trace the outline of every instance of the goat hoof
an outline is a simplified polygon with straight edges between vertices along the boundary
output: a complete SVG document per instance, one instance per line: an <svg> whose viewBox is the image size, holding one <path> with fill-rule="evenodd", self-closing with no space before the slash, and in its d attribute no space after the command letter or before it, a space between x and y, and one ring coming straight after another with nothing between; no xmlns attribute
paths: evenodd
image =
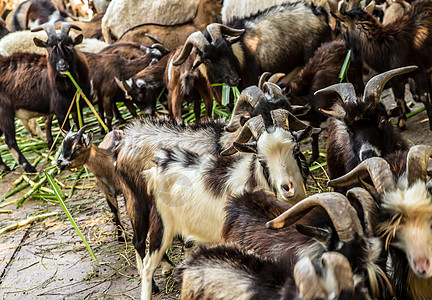
<svg viewBox="0 0 432 300"><path fill-rule="evenodd" d="M160 291L159 287L157 285L154 280L153 278L152 283L152 293L155 294L159 293Z"/></svg>
<svg viewBox="0 0 432 300"><path fill-rule="evenodd" d="M398 124L398 128L403 131L407 129L406 122L406 120L404 119L399 119Z"/></svg>
<svg viewBox="0 0 432 300"><path fill-rule="evenodd" d="M118 242L121 243L125 243L126 241L126 239L122 236L118 236Z"/></svg>
<svg viewBox="0 0 432 300"><path fill-rule="evenodd" d="M31 173L35 173L37 172L36 168L31 165L26 165L24 169L26 171L24 172Z"/></svg>

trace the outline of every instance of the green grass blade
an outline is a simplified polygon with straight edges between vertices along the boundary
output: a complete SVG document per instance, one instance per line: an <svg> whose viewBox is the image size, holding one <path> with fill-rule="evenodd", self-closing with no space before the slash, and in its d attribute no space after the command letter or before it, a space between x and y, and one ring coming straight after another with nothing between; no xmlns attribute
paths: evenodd
<svg viewBox="0 0 432 300"><path fill-rule="evenodd" d="M347 77L347 73L350 65L350 61L351 51L350 49L347 54L344 62L341 69L339 76L340 82L344 82L342 81Z"/></svg>
<svg viewBox="0 0 432 300"><path fill-rule="evenodd" d="M86 247L90 253L97 263L99 263L99 262L95 255L90 246L81 232L75 221L69 211L64 202L64 195L54 180L48 172L45 172L45 175L48 181L51 185L57 198L65 213L68 217L71 223L84 243Z"/></svg>
<svg viewBox="0 0 432 300"><path fill-rule="evenodd" d="M230 86L226 85L228 84L223 84L222 87L222 105L225 106L229 104L230 92Z"/></svg>

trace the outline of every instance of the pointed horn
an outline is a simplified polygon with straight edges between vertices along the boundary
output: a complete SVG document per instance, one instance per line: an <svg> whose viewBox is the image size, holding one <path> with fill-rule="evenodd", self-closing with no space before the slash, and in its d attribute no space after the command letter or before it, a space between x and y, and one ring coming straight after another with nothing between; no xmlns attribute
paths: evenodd
<svg viewBox="0 0 432 300"><path fill-rule="evenodd" d="M343 120L345 117L346 113L342 106L338 104L335 104L332 108L331 110L324 109L322 108L318 108L318 111L326 116L335 118L339 120Z"/></svg>
<svg viewBox="0 0 432 300"><path fill-rule="evenodd" d="M320 206L324 208L332 221L340 240L344 242L352 240L356 232L360 237L364 236L362 227L355 210L344 195L334 192L329 192L327 193L315 194L304 199L276 218L266 223L266 228L279 229L294 224L306 215L311 210L315 207Z"/></svg>
<svg viewBox="0 0 432 300"><path fill-rule="evenodd" d="M384 87L387 82L392 78L399 75L411 72L419 67L415 66L406 66L408 67L397 68L377 75L370 79L367 83L364 91L363 102L369 101L372 102L376 102L380 101L381 95Z"/></svg>
<svg viewBox="0 0 432 300"><path fill-rule="evenodd" d="M407 168L408 187L412 186L415 182L420 181L424 182L426 181L428 161L432 153L432 147L427 145L418 145L410 148L407 159Z"/></svg>
<svg viewBox="0 0 432 300"><path fill-rule="evenodd" d="M65 22L61 24L61 33L66 34L64 35L68 35L71 28L81 31L82 31L82 29L76 25L71 23L69 23Z"/></svg>
<svg viewBox="0 0 432 300"><path fill-rule="evenodd" d="M276 73L270 77L268 81L268 82L272 83L277 84L281 77L282 78L286 75L283 73Z"/></svg>
<svg viewBox="0 0 432 300"><path fill-rule="evenodd" d="M55 37L56 33L55 28L53 24L51 23L46 23L32 29L31 32L37 32L43 30L45 30L47 34L48 38L54 35Z"/></svg>
<svg viewBox="0 0 432 300"><path fill-rule="evenodd" d="M87 125L85 125L77 132L79 139L81 137L87 127Z"/></svg>
<svg viewBox="0 0 432 300"><path fill-rule="evenodd" d="M153 43L162 44L158 39L147 33L145 33L145 36L149 38L151 40L152 40Z"/></svg>
<svg viewBox="0 0 432 300"><path fill-rule="evenodd" d="M265 82L262 88L263 92L268 94L272 97L274 97L277 95L282 95L283 97L283 93L282 90L277 84L269 82Z"/></svg>
<svg viewBox="0 0 432 300"><path fill-rule="evenodd" d="M160 51L162 55L164 55L170 52L170 51L167 47L160 43L156 43L151 46L152 49L156 49Z"/></svg>
<svg viewBox="0 0 432 300"><path fill-rule="evenodd" d="M72 133L74 128L76 124L73 124L71 127L69 132L71 132Z"/></svg>
<svg viewBox="0 0 432 300"><path fill-rule="evenodd" d="M351 266L347 258L343 254L333 251L323 253L321 258L322 264L325 268L330 269L333 273L333 278L335 285L335 291L336 295L340 295L342 291L348 292L346 291L354 292L355 288L353 273Z"/></svg>
<svg viewBox="0 0 432 300"><path fill-rule="evenodd" d="M193 46L197 47L202 53L204 49L204 46L210 44L204 36L202 32L194 32L189 36L184 45L179 56L177 58L173 63L174 66L177 66L183 63L188 57L192 50Z"/></svg>
<svg viewBox="0 0 432 300"><path fill-rule="evenodd" d="M265 126L264 121L261 115L259 115L252 118L245 123L235 142L235 143L240 144L246 144L252 136L256 141L265 130ZM232 145L230 147L220 153L223 156L228 156L236 153L237 151L236 146Z"/></svg>
<svg viewBox="0 0 432 300"><path fill-rule="evenodd" d="M255 86L251 86L243 90L241 94L237 100L235 107L234 107L231 119L228 125L224 129L229 132L233 132L237 130L240 126L240 117L249 115L259 102L264 96L263 92L259 88Z"/></svg>
<svg viewBox="0 0 432 300"><path fill-rule="evenodd" d="M259 89L263 90L263 86L264 84L267 80L267 78L272 74L269 72L264 72L260 77L259 79L258 86Z"/></svg>
<svg viewBox="0 0 432 300"><path fill-rule="evenodd" d="M361 7L360 6L361 0L350 0L348 3L348 8L346 9L351 10Z"/></svg>
<svg viewBox="0 0 432 300"><path fill-rule="evenodd" d="M295 264L294 269L294 278L297 288L299 292L305 300L314 299L326 299L328 295L326 291L323 287L320 281L320 278L317 274L314 266L310 258L311 257L304 257Z"/></svg>
<svg viewBox="0 0 432 300"><path fill-rule="evenodd" d="M395 188L395 181L389 165L387 161L380 157L373 157L367 159L362 162L352 170L346 174L338 178L330 180L327 184L333 187L344 187L359 183L360 179L364 179L368 176L370 176L373 183L379 194L382 194L384 191Z"/></svg>
<svg viewBox="0 0 432 300"><path fill-rule="evenodd" d="M214 42L218 39L222 39L223 38L222 34L234 37L242 35L245 31L245 29L238 29L232 28L222 24L216 23L212 23L214 24L209 24L206 28L208 33L210 34L212 41L213 42Z"/></svg>
<svg viewBox="0 0 432 300"><path fill-rule="evenodd" d="M363 188L356 187L349 190L346 195L351 204L354 198L361 206L363 211L366 236L371 237L375 235L374 230L377 224L378 205L372 196L368 191Z"/></svg>
<svg viewBox="0 0 432 300"><path fill-rule="evenodd" d="M284 109L277 109L270 111L274 126L280 127L286 130L294 131L303 130L307 128L309 126L300 120L290 112Z"/></svg>
<svg viewBox="0 0 432 300"><path fill-rule="evenodd" d="M356 95L354 87L351 83L337 83L339 84L335 84L323 89L321 89L315 92L314 95L325 95L330 94L334 92L338 93L338 94L343 101L344 102L356 102Z"/></svg>

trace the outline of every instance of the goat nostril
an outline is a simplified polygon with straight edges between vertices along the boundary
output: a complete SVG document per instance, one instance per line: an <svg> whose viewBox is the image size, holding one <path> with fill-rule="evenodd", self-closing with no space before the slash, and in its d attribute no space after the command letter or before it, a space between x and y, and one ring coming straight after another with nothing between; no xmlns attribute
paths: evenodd
<svg viewBox="0 0 432 300"><path fill-rule="evenodd" d="M290 192L290 186L286 185L288 184L283 184L282 187L284 190L288 192L289 190Z"/></svg>

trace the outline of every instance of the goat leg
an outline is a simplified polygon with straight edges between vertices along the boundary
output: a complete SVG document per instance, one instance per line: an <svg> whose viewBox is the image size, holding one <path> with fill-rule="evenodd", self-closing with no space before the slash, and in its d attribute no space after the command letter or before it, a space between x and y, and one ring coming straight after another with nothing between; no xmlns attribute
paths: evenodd
<svg viewBox="0 0 432 300"><path fill-rule="evenodd" d="M405 85L404 83L407 81L403 80L401 83L400 80L393 80L392 83L392 88L395 99L398 106L401 107L402 111L402 115L398 117L398 128L402 130L406 130L406 121L407 119L406 114L410 112L410 110L406 104L405 99L404 101Z"/></svg>
<svg viewBox="0 0 432 300"><path fill-rule="evenodd" d="M45 133L47 140L48 147L50 150L53 145L52 127L52 120L53 116L51 114L50 116L46 116L44 121L45 125ZM53 149L55 149L54 147Z"/></svg>
<svg viewBox="0 0 432 300"><path fill-rule="evenodd" d="M122 116L115 102L113 102L112 105L112 109L114 117L117 119L119 124L125 124L126 122Z"/></svg>
<svg viewBox="0 0 432 300"><path fill-rule="evenodd" d="M8 172L12 170L3 162L3 161L0 155L0 167L1 165L2 169L0 169L0 174L4 172ZM0 138L3 134L3 133L0 129Z"/></svg>

